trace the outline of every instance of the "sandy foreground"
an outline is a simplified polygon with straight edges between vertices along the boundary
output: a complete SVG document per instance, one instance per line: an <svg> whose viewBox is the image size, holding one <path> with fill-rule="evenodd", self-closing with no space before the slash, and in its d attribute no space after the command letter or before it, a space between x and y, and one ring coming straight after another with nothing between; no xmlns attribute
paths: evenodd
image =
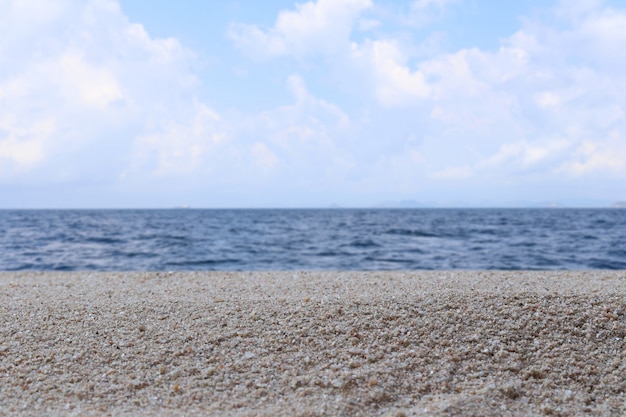
<svg viewBox="0 0 626 417"><path fill-rule="evenodd" d="M0 415L312 416L335 415L399 416L498 415L626 415L626 271L609 272L402 272L98 273L0 273Z"/></svg>

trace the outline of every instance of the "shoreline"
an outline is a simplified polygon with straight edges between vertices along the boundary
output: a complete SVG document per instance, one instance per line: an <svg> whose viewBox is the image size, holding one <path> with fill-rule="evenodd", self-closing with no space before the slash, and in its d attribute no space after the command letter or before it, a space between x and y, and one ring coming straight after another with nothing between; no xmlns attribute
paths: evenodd
<svg viewBox="0 0 626 417"><path fill-rule="evenodd" d="M312 272L290 271L286 272L0 272L0 415L183 415L284 416L361 415L366 416L479 415L626 415L626 271L554 271Z"/></svg>

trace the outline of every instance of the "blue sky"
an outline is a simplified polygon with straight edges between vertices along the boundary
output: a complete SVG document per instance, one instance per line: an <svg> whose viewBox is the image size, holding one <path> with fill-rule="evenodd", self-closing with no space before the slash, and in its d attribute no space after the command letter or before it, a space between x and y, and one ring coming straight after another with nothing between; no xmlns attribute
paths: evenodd
<svg viewBox="0 0 626 417"><path fill-rule="evenodd" d="M225 1L55 0L0 0L0 208L113 207L282 207L371 206L381 202L410 200L444 206L510 206L554 202L583 206L600 206L626 199L626 43L626 2L593 0L500 2L477 0L407 0Z"/></svg>

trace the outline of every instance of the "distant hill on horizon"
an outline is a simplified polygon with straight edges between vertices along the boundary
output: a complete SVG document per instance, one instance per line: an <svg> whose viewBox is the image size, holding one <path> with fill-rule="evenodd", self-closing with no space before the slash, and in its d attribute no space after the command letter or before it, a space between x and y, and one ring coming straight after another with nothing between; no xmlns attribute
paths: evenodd
<svg viewBox="0 0 626 417"><path fill-rule="evenodd" d="M516 201L496 203L492 202L478 203L468 203L461 201L447 203L435 202L421 202L414 200L402 200L398 201L385 201L371 206L374 208L626 208L626 201L618 201L613 203L597 201L570 201L566 203L559 201L527 202L529 201Z"/></svg>

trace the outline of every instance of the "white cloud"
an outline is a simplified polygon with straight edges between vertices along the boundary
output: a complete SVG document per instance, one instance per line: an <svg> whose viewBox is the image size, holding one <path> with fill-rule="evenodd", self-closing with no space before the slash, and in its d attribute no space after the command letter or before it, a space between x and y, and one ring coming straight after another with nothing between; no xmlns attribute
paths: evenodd
<svg viewBox="0 0 626 417"><path fill-rule="evenodd" d="M381 26L381 22L374 19L362 18L358 20L358 27L360 31L364 32L372 30Z"/></svg>
<svg viewBox="0 0 626 417"><path fill-rule="evenodd" d="M539 92L535 94L535 100L538 106L543 109L547 110L551 108L558 108L562 101L562 99L559 93L548 91L542 91L544 92Z"/></svg>
<svg viewBox="0 0 626 417"><path fill-rule="evenodd" d="M591 178L597 181L626 181L626 37L626 11L593 0L568 2L528 19L493 51L476 47L442 52L441 45L427 49L384 13L369 0L320 0L305 2L278 14L271 28L234 23L228 30L232 40L244 53L262 58L291 57L293 61L264 62L262 72L253 65L244 69L247 79L264 83L261 94L272 94L273 103L283 90L291 94L284 104L250 112L221 109L218 96L208 105L195 96L201 80L193 69L197 55L174 38L155 39L140 24L130 23L115 0L51 0L46 2L7 0L0 2L0 100L11 105L0 107L0 184L32 184L85 181L140 187L149 182L222 186L261 193L270 189L298 188L307 195L332 190L338 193L418 193L430 184L439 191L446 184L457 184L453 190L489 189L495 183L515 185L530 181L568 181ZM426 22L443 15L453 0L416 0L409 5L416 22ZM258 92L234 86L232 100L264 102ZM267 92L278 78L287 81L275 90ZM440 35L424 33L425 43Z"/></svg>
<svg viewBox="0 0 626 417"><path fill-rule="evenodd" d="M431 88L427 83L423 73L418 70L412 72L406 65L407 58L395 42L389 41L368 41L360 45L352 43L352 59L362 62L361 67L371 68L372 75L376 90L376 96L381 104L388 107L400 106L412 103L416 100L426 99L431 93Z"/></svg>
<svg viewBox="0 0 626 417"><path fill-rule="evenodd" d="M299 75L291 75L285 82L294 99L293 103L264 111L245 120L242 129L237 133L242 142L251 137L249 150L242 150L243 154L250 151L254 163L273 175L261 178L285 183L295 187L305 187L315 183L318 187L324 184L338 184L354 164L349 149L352 144L353 130L352 122L342 109L334 104L316 97L308 90L304 80Z"/></svg>
<svg viewBox="0 0 626 417"><path fill-rule="evenodd" d="M489 168L495 166L507 165L517 167L521 169L527 169L532 168L541 163L552 158L559 158L563 151L567 150L570 146L569 141L562 139L556 139L552 140L538 140L537 143L530 143L526 141L512 142L506 143L502 145L497 153L486 160L482 168Z"/></svg>
<svg viewBox="0 0 626 417"><path fill-rule="evenodd" d="M469 48L419 59L413 54L418 46L393 37L353 41L350 31L361 9L355 8L352 16L336 27L315 25L314 10L326 10L327 3L321 1L298 7L296 11L281 13L275 26L266 32L254 26L236 33L239 47L246 38L250 46L262 51L266 56L291 55L298 58L313 52L329 52L320 47L322 38L332 35L337 46L350 41L350 51L332 50L331 71L337 79L358 85L366 113L393 109L393 115L376 117L371 122L388 124L388 134L382 136L363 130L363 148L355 151L353 170L360 179L378 188L384 182L400 183L399 175L419 184L421 176L446 181L522 181L522 174L537 178L564 175L578 176L596 173L614 177L623 175L621 168L622 155L619 140L605 141L611 131L625 132L624 107L626 100L626 62L617 51L625 49L622 27L626 17L623 11L608 8L597 2L577 2L566 16L561 8L556 11L567 20L559 22L565 27L550 26L539 20L526 20L523 27L501 42L501 46L494 51ZM321 134L324 124L314 125L301 123L282 130L273 136L274 143L293 142L298 138L324 138L332 143L332 133ZM453 1L435 0L419 0L411 3L411 12L426 20L450 5ZM415 127L419 144L402 144L403 139L395 134L397 124ZM280 22L294 21L306 16L301 33ZM411 162L401 154L412 148L421 156L420 162ZM368 171L359 166L366 161L374 168ZM314 37L305 36L311 27L316 27ZM290 87L297 97L300 91L296 83ZM338 26L342 26L341 36L334 35ZM587 142L598 144L591 148Z"/></svg>
<svg viewBox="0 0 626 417"><path fill-rule="evenodd" d="M421 150L427 160L440 161L431 166L432 178L470 179L472 172L480 172L482 180L530 171L548 177L558 173L578 176L600 172L609 177L623 176L624 153L621 140L606 140L615 130L623 135L626 131L624 108L626 104L626 61L612 53L623 47L623 31L615 30L626 16L623 12L605 8L596 10L589 6L584 15L570 28L559 31L533 22L505 40L496 52L488 52L475 48L462 50L421 61L413 61L399 44L392 41L367 41L353 46L353 57L370 56L369 64L361 66L377 74L371 85L381 106L413 108L416 114L428 114L432 120L419 125L424 137ZM598 50L580 53L579 43L603 48L602 59L596 60ZM606 70L603 64L607 59L622 60L613 68ZM465 149L461 156L454 155L449 149Z"/></svg>
<svg viewBox="0 0 626 417"><path fill-rule="evenodd" d="M124 179L130 175L140 175L145 172L158 177L186 174L208 170L202 164L208 156L215 153L219 144L225 140L225 136L220 130L220 116L203 104L195 103L188 116L181 120L167 120L155 127L154 131L136 138L134 146L132 170L123 174Z"/></svg>
<svg viewBox="0 0 626 417"><path fill-rule="evenodd" d="M68 51L59 58L58 65L53 76L59 84L60 93L65 96L65 100L70 101L76 101L77 103L102 109L106 109L110 105L116 101L123 99L123 94L113 74L109 70L102 68L98 68L86 62L80 54Z"/></svg>
<svg viewBox="0 0 626 417"><path fill-rule="evenodd" d="M243 50L252 56L267 57L286 55L304 56L317 53L328 54L337 53L348 46L350 34L361 13L372 6L371 0L316 0L296 5L296 11L284 11L280 12L274 26L268 30L264 30L254 25L243 24L239 23L231 25L229 33L234 42Z"/></svg>
<svg viewBox="0 0 626 417"><path fill-rule="evenodd" d="M294 108L299 110L303 116L310 113L312 117L308 120L319 120L313 115L317 114L321 117L328 120L328 125L334 126L339 129L346 128L350 125L349 117L336 105L315 97L308 91L304 81L299 75L290 75L287 80L287 86L296 100ZM287 110L288 108L283 109Z"/></svg>
<svg viewBox="0 0 626 417"><path fill-rule="evenodd" d="M609 138L602 140L585 140L580 143L573 153L575 160L566 162L557 170L578 177L590 174L602 174L611 173L626 176L626 140L616 131L611 134Z"/></svg>
<svg viewBox="0 0 626 417"><path fill-rule="evenodd" d="M10 0L0 4L0 25L7 34L0 49L0 60L4 66L0 76L0 99L12 105L0 107L0 182L82 181L97 178L112 182L121 176L136 175L139 162L153 157L158 161L149 168L154 175L163 175L177 171L190 171L197 167L219 134L215 132L220 120L214 111L195 101L193 91L196 79L190 68L195 56L174 38L152 39L141 25L129 23L116 2L111 0L70 1L60 0L42 2Z"/></svg>
<svg viewBox="0 0 626 417"><path fill-rule="evenodd" d="M271 151L265 143L260 142L256 142L251 146L251 151L255 159L260 166L267 169L270 169L277 165L279 159L274 152Z"/></svg>
<svg viewBox="0 0 626 417"><path fill-rule="evenodd" d="M14 121L9 117L5 116L4 120L0 120L0 131L8 132L7 136L3 138L0 135L0 157L12 161L14 168L19 172L27 169L40 162L44 157L44 140L56 130L52 120L42 120L30 126L19 128L14 127ZM7 167L5 165L5 169L0 169L0 176L3 175Z"/></svg>

